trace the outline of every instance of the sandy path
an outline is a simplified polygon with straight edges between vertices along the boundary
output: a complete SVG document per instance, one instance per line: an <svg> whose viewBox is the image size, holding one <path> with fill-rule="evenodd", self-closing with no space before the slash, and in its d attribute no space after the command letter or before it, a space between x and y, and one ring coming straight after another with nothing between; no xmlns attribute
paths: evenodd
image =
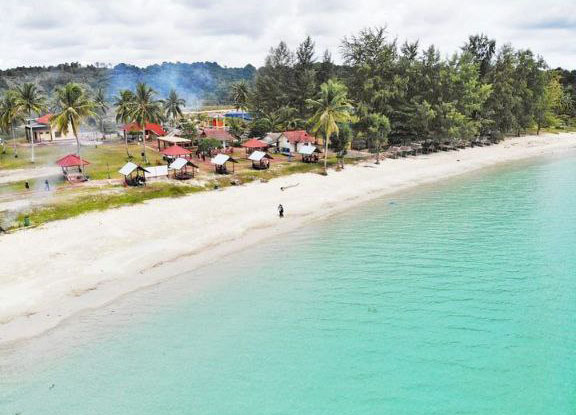
<svg viewBox="0 0 576 415"><path fill-rule="evenodd" d="M14 182L29 180L59 175L61 171L59 167L38 167L34 169L22 169L0 170L0 185L3 184Z"/></svg>
<svg viewBox="0 0 576 415"><path fill-rule="evenodd" d="M38 334L80 310L101 306L124 294L193 268L256 240L284 231L374 197L502 163L547 154L561 154L571 149L576 150L576 135L563 135L515 138L495 146L395 160L386 160L380 165L367 168L362 165L347 168L341 172L330 172L328 177L312 174L300 174L276 179L266 183L255 183L173 199L155 200L139 205L95 213L0 237L0 322L0 343ZM286 207L287 219L278 221L276 209L280 202ZM280 187L300 184L283 192Z"/></svg>

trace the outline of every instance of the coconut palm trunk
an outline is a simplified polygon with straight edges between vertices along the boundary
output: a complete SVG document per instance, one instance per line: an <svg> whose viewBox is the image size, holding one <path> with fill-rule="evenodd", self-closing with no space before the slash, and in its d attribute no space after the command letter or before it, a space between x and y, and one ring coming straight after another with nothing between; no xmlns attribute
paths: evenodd
<svg viewBox="0 0 576 415"><path fill-rule="evenodd" d="M144 163L148 163L148 161L146 155L146 134L145 123L142 124L144 124L142 128L143 138L143 150L142 154Z"/></svg>
<svg viewBox="0 0 576 415"><path fill-rule="evenodd" d="M35 163L35 152L34 133L32 128L30 127L29 129L30 133L31 153L31 163ZM29 115L29 119L33 118L32 117L32 113L31 112L27 115ZM29 121L28 121L29 123L31 122Z"/></svg>
<svg viewBox="0 0 576 415"><path fill-rule="evenodd" d="M326 134L324 134L324 175L327 175L327 164L328 146L328 138Z"/></svg>
<svg viewBox="0 0 576 415"><path fill-rule="evenodd" d="M18 154L16 140L15 131L13 123L12 122L10 126L11 128L11 135L13 144L14 156L16 159L18 156Z"/></svg>
<svg viewBox="0 0 576 415"><path fill-rule="evenodd" d="M126 152L128 158L132 157L129 151L128 140L128 136L126 131L124 129L124 137Z"/></svg>

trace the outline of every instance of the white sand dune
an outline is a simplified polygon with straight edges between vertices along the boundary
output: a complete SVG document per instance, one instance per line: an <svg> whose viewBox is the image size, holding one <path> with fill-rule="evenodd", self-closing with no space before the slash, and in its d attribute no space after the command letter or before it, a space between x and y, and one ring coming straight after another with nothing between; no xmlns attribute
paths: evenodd
<svg viewBox="0 0 576 415"><path fill-rule="evenodd" d="M378 166L366 163L324 176L313 174L299 174L270 181L197 194L175 199L154 200L140 205L89 214L0 237L0 342L7 342L36 335L52 327L78 311L101 306L122 295L206 263L258 240L299 226L306 222L351 206L371 198L501 163L549 154L559 154L576 149L576 134L514 138L495 146L395 160L385 160ZM286 208L286 219L277 218L277 206L281 203ZM290 187L282 192L281 187Z"/></svg>

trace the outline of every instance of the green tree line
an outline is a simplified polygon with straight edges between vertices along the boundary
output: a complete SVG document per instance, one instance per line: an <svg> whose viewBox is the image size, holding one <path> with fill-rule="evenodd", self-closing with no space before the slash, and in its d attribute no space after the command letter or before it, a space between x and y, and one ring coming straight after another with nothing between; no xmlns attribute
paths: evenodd
<svg viewBox="0 0 576 415"><path fill-rule="evenodd" d="M550 69L544 60L527 49L516 49L509 44L498 46L494 40L484 35L471 35L457 53L445 58L435 46L422 48L419 42L400 42L388 35L385 26L365 29L342 40L339 51L344 64L336 65L327 51L318 57L313 40L309 36L293 51L283 42L269 50L264 66L259 69L253 82L240 82L231 86L231 97L237 108L250 111L255 117L251 130L252 135L261 135L266 132L300 128L313 130L315 109L310 103L319 99L322 85L332 78L347 87L347 96L355 108L350 123L352 137L378 149L388 140L399 143L417 139L450 140L486 137L496 140L506 135L518 135L547 127L567 128L573 120L575 110L574 73Z"/></svg>

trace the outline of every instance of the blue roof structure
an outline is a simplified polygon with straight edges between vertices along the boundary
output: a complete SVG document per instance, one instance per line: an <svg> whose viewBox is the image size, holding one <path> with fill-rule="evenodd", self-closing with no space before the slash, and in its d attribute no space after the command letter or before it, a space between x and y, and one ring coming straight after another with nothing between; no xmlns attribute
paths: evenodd
<svg viewBox="0 0 576 415"><path fill-rule="evenodd" d="M228 118L240 118L246 120L251 120L253 119L252 115L246 112L242 111L230 111L232 112L225 113L224 116Z"/></svg>

